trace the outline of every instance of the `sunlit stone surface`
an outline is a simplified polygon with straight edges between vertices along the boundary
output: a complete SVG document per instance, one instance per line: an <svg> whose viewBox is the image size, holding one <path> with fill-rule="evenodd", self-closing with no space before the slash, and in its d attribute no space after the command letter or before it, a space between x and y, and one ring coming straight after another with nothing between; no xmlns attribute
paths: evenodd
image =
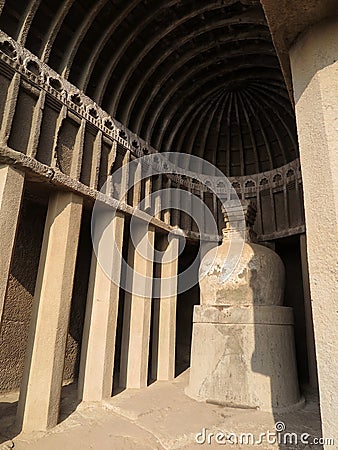
<svg viewBox="0 0 338 450"><path fill-rule="evenodd" d="M241 256L233 272L229 275L230 262L227 258L231 241L240 251L241 244L238 237L238 232L225 216L224 242L217 249L216 257L212 249L204 258L201 265L201 272L208 271L200 282L201 294L201 306L195 306L190 381L186 393L194 398L236 407L255 408L266 410L281 410L297 405L300 401L294 344L292 308L283 307L284 267L278 255L269 248L250 242L252 234L250 228L254 220L254 209L246 202L243 206L245 214L246 230L242 231L246 238Z"/></svg>

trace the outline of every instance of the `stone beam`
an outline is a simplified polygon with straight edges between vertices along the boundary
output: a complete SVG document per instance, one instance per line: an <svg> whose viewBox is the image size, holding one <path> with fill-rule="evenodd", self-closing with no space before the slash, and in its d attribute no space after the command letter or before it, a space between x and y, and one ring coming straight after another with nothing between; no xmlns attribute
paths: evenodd
<svg viewBox="0 0 338 450"><path fill-rule="evenodd" d="M158 298L154 299L154 314L157 319L154 324L152 348L152 378L159 380L172 380L175 376L175 354L176 332L176 316L177 298L178 276L179 237L170 236L170 241L168 244L168 237L164 235L159 237L159 249L161 252L161 259L157 267L157 281L159 284L159 294Z"/></svg>
<svg viewBox="0 0 338 450"><path fill-rule="evenodd" d="M114 365L115 343L119 298L119 285L112 281L120 278L124 223L124 216L117 212L113 218L111 208L101 209L101 216L95 225L101 237L98 243L97 254L93 251L92 258L83 336L79 378L79 399L86 401L99 401L111 397Z"/></svg>
<svg viewBox="0 0 338 450"><path fill-rule="evenodd" d="M290 64L289 51L292 45L301 34L310 26L326 18L337 15L337 0L309 0L305 1L293 0L260 0L263 7L273 40L280 62L291 99L293 99L293 95L292 80Z"/></svg>

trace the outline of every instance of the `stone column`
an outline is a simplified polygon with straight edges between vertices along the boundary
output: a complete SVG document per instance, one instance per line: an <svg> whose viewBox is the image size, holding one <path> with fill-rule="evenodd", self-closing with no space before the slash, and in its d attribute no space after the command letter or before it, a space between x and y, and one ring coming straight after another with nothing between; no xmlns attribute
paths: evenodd
<svg viewBox="0 0 338 450"><path fill-rule="evenodd" d="M98 240L95 244L96 254L93 250L92 258L82 345L79 379L79 398L85 401L98 401L111 397L114 365L116 330L119 299L119 285L121 270L121 260L123 240L124 220L123 214L114 211L109 207L103 206L100 210L100 217L96 216L95 229L94 233Z"/></svg>
<svg viewBox="0 0 338 450"><path fill-rule="evenodd" d="M303 33L290 51L290 55L293 83L302 172L307 239L307 250L317 364L321 411L324 437L334 437L337 431L336 422L338 403L337 389L338 381L338 349L336 335L338 327L337 304L338 281L337 277L338 203L338 154L337 150L338 134L338 22L336 18L329 22L317 24Z"/></svg>
<svg viewBox="0 0 338 450"><path fill-rule="evenodd" d="M147 387L151 311L153 268L153 257L155 230L151 225L146 233L145 230L145 225L140 223L132 225L134 243L130 239L128 253L128 261L129 269L127 273L127 287L129 292L125 292L125 298L121 352L120 387L135 388Z"/></svg>
<svg viewBox="0 0 338 450"><path fill-rule="evenodd" d="M0 165L0 238L1 242L0 261L0 322L1 324L2 315L7 287L10 268L14 247L17 229L24 183L24 174L7 165Z"/></svg>
<svg viewBox="0 0 338 450"><path fill-rule="evenodd" d="M161 193L162 189L162 176L163 175L159 174L156 180L153 184L154 190L153 188L154 198L154 215L157 219L161 219L162 205L162 196L163 194Z"/></svg>
<svg viewBox="0 0 338 450"><path fill-rule="evenodd" d="M139 208L139 204L141 200L141 192L142 184L141 186L142 171L142 167L139 161L135 160L132 162L133 166L132 166L135 171L134 174L133 182L132 201L132 206Z"/></svg>
<svg viewBox="0 0 338 450"><path fill-rule="evenodd" d="M34 297L32 316L27 348L24 372L21 387L17 418L18 424L25 432L29 432L45 430L56 425L58 420L66 342L76 260L81 221L82 207L82 198L72 193L58 191L50 196Z"/></svg>
<svg viewBox="0 0 338 450"><path fill-rule="evenodd" d="M153 347L154 374L157 380L172 380L175 376L175 353L176 331L176 308L177 304L178 268L179 239L173 235L169 237L170 241L169 244L167 235L161 235L160 240L159 249L162 253L162 257L159 263L159 277L160 289L159 297L156 301L158 320L158 327L157 332L154 338L157 342Z"/></svg>

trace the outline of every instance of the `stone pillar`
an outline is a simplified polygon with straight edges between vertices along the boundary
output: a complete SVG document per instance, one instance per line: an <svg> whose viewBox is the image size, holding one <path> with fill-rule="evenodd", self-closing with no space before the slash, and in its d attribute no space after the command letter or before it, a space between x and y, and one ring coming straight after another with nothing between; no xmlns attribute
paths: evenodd
<svg viewBox="0 0 338 450"><path fill-rule="evenodd" d="M336 17L330 21L317 24L302 34L290 51L290 57L292 73L303 183L307 241L307 251L317 363L321 413L324 437L334 437L337 430L336 420L338 407L337 387L338 383L338 349L336 335L338 327L337 304L338 281L337 277L338 205L338 154L337 150L338 134L338 22Z"/></svg>
<svg viewBox="0 0 338 450"><path fill-rule="evenodd" d="M24 183L24 174L7 165L0 165L0 238L1 242L0 261L0 322L1 324L2 315L7 287L10 268L13 253L17 229Z"/></svg>
<svg viewBox="0 0 338 450"><path fill-rule="evenodd" d="M142 209L148 213L149 214L153 215L153 210L151 194L152 194L152 181L151 177L149 177L142 180L143 183L144 181L144 197L142 200Z"/></svg>
<svg viewBox="0 0 338 450"><path fill-rule="evenodd" d="M156 301L158 320L158 329L154 339L158 341L153 346L153 359L156 377L157 380L172 380L175 376L175 353L176 331L176 310L177 302L178 270L179 237L169 236L170 241L169 244L167 234L160 237L161 242L158 249L162 252L162 257L159 263L159 278L157 278L160 284L160 290L159 297Z"/></svg>
<svg viewBox="0 0 338 450"><path fill-rule="evenodd" d="M191 207L192 202L191 198L191 194L189 193L189 189L182 185L180 187L179 185L180 192L179 190L180 200L180 210L181 208L180 214L181 218L180 219L180 228L184 229L186 231L191 231L191 218L192 214Z"/></svg>
<svg viewBox="0 0 338 450"><path fill-rule="evenodd" d="M155 230L151 225L145 233L145 224L137 223L132 226L134 243L130 239L128 253L128 261L129 269L127 273L127 287L129 291L125 293L125 298L121 352L120 387L135 388L141 388L147 386L151 312L153 265L153 257Z"/></svg>
<svg viewBox="0 0 338 450"><path fill-rule="evenodd" d="M119 284L115 284L120 281L122 247L123 243L124 215L114 211L109 207L102 207L100 211L100 217L96 217L95 230L94 232L98 238L96 254L93 250L92 258L82 345L79 378L79 398L85 401L100 401L111 396L114 366L116 329L118 312L119 296Z"/></svg>
<svg viewBox="0 0 338 450"><path fill-rule="evenodd" d="M77 251L81 223L82 205L82 198L72 193L58 191L50 196L34 297L31 325L28 340L24 372L21 387L17 418L18 424L25 432L41 431L56 426L58 419L66 343Z"/></svg>

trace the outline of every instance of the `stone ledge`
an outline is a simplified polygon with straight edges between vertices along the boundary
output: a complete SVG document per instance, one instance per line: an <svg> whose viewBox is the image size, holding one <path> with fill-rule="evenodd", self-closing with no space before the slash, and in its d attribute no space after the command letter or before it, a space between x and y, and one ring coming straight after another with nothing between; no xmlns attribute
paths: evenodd
<svg viewBox="0 0 338 450"><path fill-rule="evenodd" d="M293 311L292 307L276 306L205 306L195 306L194 310L193 321L195 323L225 324L232 325L242 324L261 325L294 325Z"/></svg>
<svg viewBox="0 0 338 450"><path fill-rule="evenodd" d="M96 190L91 188L61 172L57 169L54 169L20 152L18 152L6 146L0 146L0 164L5 164L12 165L16 168L25 172L27 177L38 182L48 183L62 190L70 191L76 193L81 196L93 201L99 200L115 208L119 211L130 216L132 215L140 219L148 222L158 228L170 232L175 228L168 225L160 220L150 216L145 212L131 206L125 203L120 202Z"/></svg>

